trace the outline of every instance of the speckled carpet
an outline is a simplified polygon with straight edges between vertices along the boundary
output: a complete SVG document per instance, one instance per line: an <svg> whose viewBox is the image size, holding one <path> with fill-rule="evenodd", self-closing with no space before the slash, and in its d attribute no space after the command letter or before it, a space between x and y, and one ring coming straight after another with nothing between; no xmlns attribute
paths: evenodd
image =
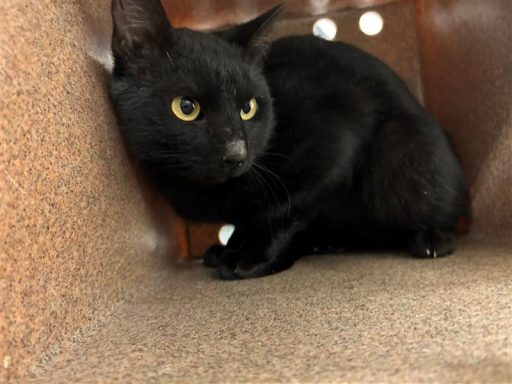
<svg viewBox="0 0 512 384"><path fill-rule="evenodd" d="M512 313L511 309L512 248L510 244L491 244L465 240L455 256L434 260L418 260L394 254L319 256L301 259L291 270L274 276L256 280L228 282L213 279L210 271L197 264L163 270L143 287L138 287L130 300L115 308L110 315L73 343L62 347L59 354L32 370L33 382L63 383L82 382L162 383L263 383L391 382L463 382L510 383L512 379Z"/></svg>

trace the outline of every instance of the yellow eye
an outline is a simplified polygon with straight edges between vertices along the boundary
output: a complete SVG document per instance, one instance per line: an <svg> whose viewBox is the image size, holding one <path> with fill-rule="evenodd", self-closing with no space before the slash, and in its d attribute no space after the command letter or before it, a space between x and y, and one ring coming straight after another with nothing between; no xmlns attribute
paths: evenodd
<svg viewBox="0 0 512 384"><path fill-rule="evenodd" d="M255 116L258 111L258 105L256 99L252 98L250 101L243 106L240 112L240 115L243 121L247 121L252 119Z"/></svg>
<svg viewBox="0 0 512 384"><path fill-rule="evenodd" d="M172 112L180 119L188 122L193 121L197 119L200 113L201 109L199 103L191 98L183 96L178 96L180 97L176 97L172 100L171 107Z"/></svg>

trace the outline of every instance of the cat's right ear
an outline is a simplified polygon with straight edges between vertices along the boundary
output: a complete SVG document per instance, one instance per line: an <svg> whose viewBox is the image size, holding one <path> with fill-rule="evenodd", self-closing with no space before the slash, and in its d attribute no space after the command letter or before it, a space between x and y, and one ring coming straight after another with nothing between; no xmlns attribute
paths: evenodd
<svg viewBox="0 0 512 384"><path fill-rule="evenodd" d="M147 52L158 47L162 39L169 31L172 28L168 20L164 9L161 4L160 0L112 0L113 37L112 38L112 49L115 60L127 61L142 52Z"/></svg>
<svg viewBox="0 0 512 384"><path fill-rule="evenodd" d="M275 20L283 10L286 3L282 3L262 14L254 19L224 31L214 33L219 37L231 43L239 46L249 51L252 56L257 59L263 54L267 47L269 42L265 37L267 31L271 27Z"/></svg>

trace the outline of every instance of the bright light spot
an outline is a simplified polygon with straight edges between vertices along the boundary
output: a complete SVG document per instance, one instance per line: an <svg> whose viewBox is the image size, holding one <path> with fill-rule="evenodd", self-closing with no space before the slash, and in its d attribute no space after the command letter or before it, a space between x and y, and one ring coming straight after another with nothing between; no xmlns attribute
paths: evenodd
<svg viewBox="0 0 512 384"><path fill-rule="evenodd" d="M370 11L365 13L360 17L359 22L359 26L361 31L365 34L371 36L377 35L382 31L384 22L382 16L378 12Z"/></svg>
<svg viewBox="0 0 512 384"><path fill-rule="evenodd" d="M229 224L221 227L218 237L221 244L225 246L228 242L235 230L235 226Z"/></svg>
<svg viewBox="0 0 512 384"><path fill-rule="evenodd" d="M159 242L159 238L158 234L154 231L148 231L141 236L142 243L145 245L150 253L155 251L157 249Z"/></svg>
<svg viewBox="0 0 512 384"><path fill-rule="evenodd" d="M336 23L332 20L327 18L323 18L316 21L313 26L313 34L318 37L327 40L332 40L336 37L337 31L337 27Z"/></svg>

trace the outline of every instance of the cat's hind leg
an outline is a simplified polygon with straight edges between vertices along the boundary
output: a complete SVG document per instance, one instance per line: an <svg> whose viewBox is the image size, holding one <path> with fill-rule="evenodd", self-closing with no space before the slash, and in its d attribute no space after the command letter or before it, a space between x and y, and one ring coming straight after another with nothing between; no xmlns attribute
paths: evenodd
<svg viewBox="0 0 512 384"><path fill-rule="evenodd" d="M428 119L416 116L408 116L391 120L382 127L376 149L371 175L373 196L372 201L375 216L380 224L386 227L396 228L406 235L404 239L412 255L422 258L432 258L444 256L454 252L456 245L454 229L460 218L468 213L468 192L459 162L448 139L436 123Z"/></svg>
<svg viewBox="0 0 512 384"><path fill-rule="evenodd" d="M433 258L442 257L453 253L456 247L456 242L454 232L435 229L419 231L412 235L409 241L409 250L412 255L419 258Z"/></svg>

